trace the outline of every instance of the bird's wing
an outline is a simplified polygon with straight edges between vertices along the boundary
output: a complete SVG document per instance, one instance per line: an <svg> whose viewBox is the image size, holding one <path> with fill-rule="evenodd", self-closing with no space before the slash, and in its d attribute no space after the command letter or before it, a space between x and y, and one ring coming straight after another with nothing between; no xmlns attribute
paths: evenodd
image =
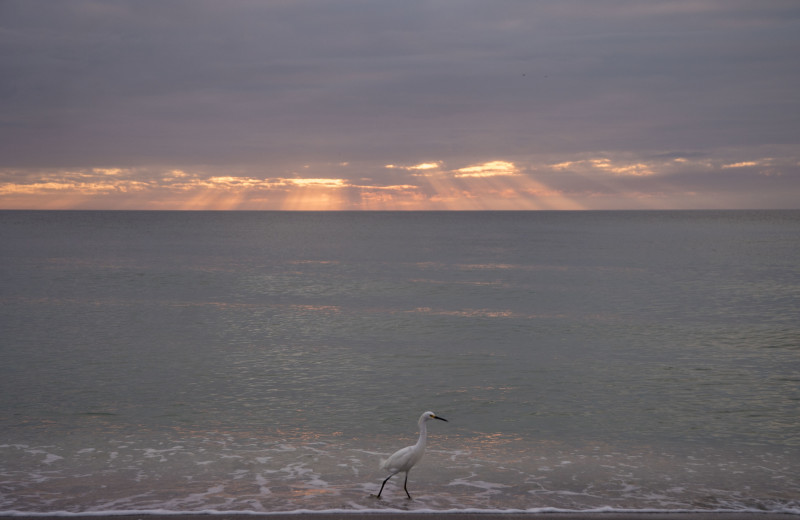
<svg viewBox="0 0 800 520"><path fill-rule="evenodd" d="M410 459L411 457L414 446L408 446L397 451L386 459L382 461L381 468L391 472L392 471L405 471L404 467Z"/></svg>

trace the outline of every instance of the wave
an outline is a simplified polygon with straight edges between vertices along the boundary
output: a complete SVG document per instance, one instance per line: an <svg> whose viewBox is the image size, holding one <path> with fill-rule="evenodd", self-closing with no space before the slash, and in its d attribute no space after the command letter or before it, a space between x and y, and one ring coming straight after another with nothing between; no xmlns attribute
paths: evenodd
<svg viewBox="0 0 800 520"><path fill-rule="evenodd" d="M410 510L399 508L336 508L316 510L312 509L299 509L284 511L224 510L205 509L194 511L179 511L162 509L87 511L80 512L66 511L34 512L13 510L0 512L0 517L97 517L138 515L143 516L192 516L197 515L220 516L267 516L290 515L362 514L464 514L489 515L524 514L630 514L703 515L707 514L722 515L756 514L761 515L800 515L800 508L779 508L772 510L754 508L732 509L665 509L647 508L639 509L604 507L588 509L570 509L541 507L525 509L492 509L470 508L459 509L455 508L438 510L434 509L420 509Z"/></svg>

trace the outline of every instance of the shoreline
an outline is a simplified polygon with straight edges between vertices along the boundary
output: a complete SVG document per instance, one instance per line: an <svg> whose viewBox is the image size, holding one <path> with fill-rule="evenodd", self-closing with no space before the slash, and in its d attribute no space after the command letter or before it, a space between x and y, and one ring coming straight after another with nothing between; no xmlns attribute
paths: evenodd
<svg viewBox="0 0 800 520"><path fill-rule="evenodd" d="M289 520L301 517L312 517L316 520L343 520L355 518L362 520L407 520L411 517L416 520L616 520L762 520L766 517L774 517L789 518L800 517L800 513L771 511L716 512L712 511L660 512L662 511L578 512L477 511L471 510L464 511L448 510L439 512L427 510L417 512L392 510L378 511L374 510L360 511L303 511L266 513L258 512L147 512L121 511L117 513L111 511L95 513L88 512L78 513L60 512L52 513L18 512L0 514L0 520L13 520L23 518L42 520L61 520L68 518L91 520L270 520Z"/></svg>

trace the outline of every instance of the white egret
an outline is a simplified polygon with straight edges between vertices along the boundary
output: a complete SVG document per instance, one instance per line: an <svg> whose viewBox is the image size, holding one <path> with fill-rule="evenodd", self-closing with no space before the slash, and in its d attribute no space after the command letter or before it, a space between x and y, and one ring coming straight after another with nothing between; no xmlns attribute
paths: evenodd
<svg viewBox="0 0 800 520"><path fill-rule="evenodd" d="M390 472L390 474L383 482L376 498L380 498L385 485L391 477L400 472L405 472L404 489L409 499L412 498L407 489L408 474L412 467L422 458L426 445L427 433L426 422L432 419L441 420L447 422L444 418L437 416L432 411L426 411L420 417L418 421L419 429L419 438L415 445L406 447L399 450L386 459L381 461L380 467Z"/></svg>

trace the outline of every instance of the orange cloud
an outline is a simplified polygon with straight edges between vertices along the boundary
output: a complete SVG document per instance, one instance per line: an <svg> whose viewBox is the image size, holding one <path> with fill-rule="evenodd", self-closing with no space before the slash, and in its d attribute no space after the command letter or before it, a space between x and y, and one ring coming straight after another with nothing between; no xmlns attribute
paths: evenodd
<svg viewBox="0 0 800 520"><path fill-rule="evenodd" d="M513 176L520 174L515 164L505 161L497 160L455 170L455 177L484 177L507 176Z"/></svg>
<svg viewBox="0 0 800 520"><path fill-rule="evenodd" d="M238 173L211 175L184 169L171 169L160 172L108 167L74 171L53 171L31 176L36 182L0 182L0 205L9 208L41 207L48 208L96 207L151 209L202 209L225 210L250 209L315 210L365 209L369 210L458 209L533 209L552 208L575 209L581 207L560 193L521 173L514 162L495 160L445 171L442 161L428 161L405 166L385 166L408 171L413 182L385 185L374 183L354 183L341 176L285 177L262 178ZM337 163L340 168L348 167L347 163Z"/></svg>
<svg viewBox="0 0 800 520"><path fill-rule="evenodd" d="M583 155L560 161L524 162L496 159L452 167L441 160L407 161L406 165L350 163L345 161L303 165L295 172L269 176L259 175L259 170L243 168L224 170L210 167L186 168L123 168L112 165L82 169L0 170L0 209L68 209L75 208L261 210L497 210L655 208L718 207L721 203L735 208L735 201L722 200L719 190L707 191L675 185L672 174L690 172L714 173L739 168L758 168L762 178L776 178L796 167L796 159L786 160L767 158L746 161L715 158L696 159L681 157L641 160L626 155ZM383 173L387 182L383 185L374 169L396 171Z"/></svg>
<svg viewBox="0 0 800 520"><path fill-rule="evenodd" d="M419 170L428 170L437 169L441 167L441 160L436 162L430 162L422 163L410 166L401 166L390 164L385 165L385 168L390 169L400 169L412 171Z"/></svg>
<svg viewBox="0 0 800 520"><path fill-rule="evenodd" d="M567 161L550 165L550 168L560 171L571 170L588 170L592 169L610 173L620 176L647 176L654 175L655 172L652 166L641 162L631 163L616 162L606 157L587 159L572 161Z"/></svg>
<svg viewBox="0 0 800 520"><path fill-rule="evenodd" d="M723 169L749 167L758 166L762 163L755 161L744 161L730 164L726 164L721 166Z"/></svg>
<svg viewBox="0 0 800 520"><path fill-rule="evenodd" d="M347 186L345 179L325 178L317 178L301 179L293 178L291 179L280 179L280 182L301 187L316 187L337 188L341 188Z"/></svg>
<svg viewBox="0 0 800 520"><path fill-rule="evenodd" d="M435 174L423 175L418 177L422 189L428 196L427 203L436 209L457 210L491 210L582 209L582 205L571 199L559 190L552 189L528 175L523 175L518 167L510 161L495 160Z"/></svg>

